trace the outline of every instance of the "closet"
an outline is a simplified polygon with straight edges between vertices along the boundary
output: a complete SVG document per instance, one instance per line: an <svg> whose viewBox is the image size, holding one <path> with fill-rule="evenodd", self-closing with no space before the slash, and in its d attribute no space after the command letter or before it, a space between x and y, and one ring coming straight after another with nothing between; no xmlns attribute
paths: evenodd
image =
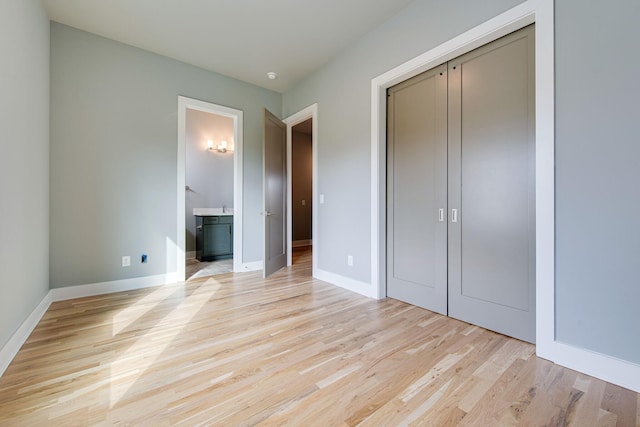
<svg viewBox="0 0 640 427"><path fill-rule="evenodd" d="M530 342L535 340L535 153L534 26L529 26L394 86L388 90L387 157L387 293L390 297Z"/></svg>

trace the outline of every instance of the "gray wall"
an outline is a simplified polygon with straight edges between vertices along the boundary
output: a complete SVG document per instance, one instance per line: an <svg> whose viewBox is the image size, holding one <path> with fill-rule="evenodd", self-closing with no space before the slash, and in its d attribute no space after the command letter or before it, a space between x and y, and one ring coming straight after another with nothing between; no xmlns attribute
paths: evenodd
<svg viewBox="0 0 640 427"><path fill-rule="evenodd" d="M292 240L295 241L312 239L312 139L310 135L296 131L294 126L292 134L292 163L291 167L292 173ZM301 205L304 199L306 205Z"/></svg>
<svg viewBox="0 0 640 427"><path fill-rule="evenodd" d="M244 263L262 259L262 219L260 215L262 200L262 110L264 106L273 111L281 111L281 94L267 90L56 23L51 23L51 284L53 288L175 272L175 259L167 255L167 248L177 240L177 96L182 95L244 110ZM121 255L132 255L132 267L121 268ZM139 258L142 253L149 254L149 264L140 264Z"/></svg>
<svg viewBox="0 0 640 427"><path fill-rule="evenodd" d="M557 336L560 341L640 364L640 341L635 338L635 328L640 322L638 272L640 249L640 200L638 189L640 178L640 145L637 135L640 63L637 57L639 33L635 20L640 14L640 2L588 3L577 0L556 1L556 292ZM417 0L286 94L283 100L284 115L288 116L314 102L318 102L319 116L318 166L319 194L326 194L326 204L319 206L320 268L365 282L369 281L370 222L369 205L370 177L370 79L515 5L520 1L462 2L438 2L430 0ZM345 263L347 253L355 254L355 266L349 269Z"/></svg>
<svg viewBox="0 0 640 427"><path fill-rule="evenodd" d="M0 349L4 346L12 335L48 292L49 282L49 48L49 20L40 0L4 0L0 17L0 50L2 57L0 65L0 169L0 270L2 277L0 281Z"/></svg>
<svg viewBox="0 0 640 427"><path fill-rule="evenodd" d="M564 342L640 364L640 344L637 329L640 324L640 278L640 140L638 129L640 86L639 30L637 20L640 15L640 1L589 2L564 0L556 2L556 288L557 339Z"/></svg>
<svg viewBox="0 0 640 427"><path fill-rule="evenodd" d="M215 147L222 141L226 141L230 150L234 144L234 127L232 118L195 110L187 109L186 120L186 169L185 174L186 184L191 190L186 192L185 199L186 251L196 251L195 232L195 218L193 214L193 208L217 208L221 207L234 208L234 154L230 151L223 153L208 149L207 141L211 139Z"/></svg>
<svg viewBox="0 0 640 427"><path fill-rule="evenodd" d="M313 103L318 102L318 192L325 195L325 203L318 208L318 250L318 268L364 282L370 282L371 239L370 234L370 124L371 99L370 90L371 79L394 67L519 4L521 0L494 0L481 2L470 0L452 2L429 0L416 0L406 8L360 40L342 54L285 94L283 100L284 117L290 115ZM354 255L354 267L347 267L347 255Z"/></svg>

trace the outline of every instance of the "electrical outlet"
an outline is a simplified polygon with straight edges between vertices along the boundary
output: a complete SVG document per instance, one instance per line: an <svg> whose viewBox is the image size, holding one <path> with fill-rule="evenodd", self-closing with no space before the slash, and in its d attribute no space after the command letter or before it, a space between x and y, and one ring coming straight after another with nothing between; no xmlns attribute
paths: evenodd
<svg viewBox="0 0 640 427"><path fill-rule="evenodd" d="M131 260L130 256L122 256L122 267L129 267L131 264Z"/></svg>
<svg viewBox="0 0 640 427"><path fill-rule="evenodd" d="M353 266L353 257L352 255L348 255L347 258L347 265L349 266Z"/></svg>
<svg viewBox="0 0 640 427"><path fill-rule="evenodd" d="M142 254L141 257L141 263L147 263L148 259L148 256L146 254Z"/></svg>
<svg viewBox="0 0 640 427"><path fill-rule="evenodd" d="M301 205L304 206L306 205L306 200L303 199L301 202Z"/></svg>

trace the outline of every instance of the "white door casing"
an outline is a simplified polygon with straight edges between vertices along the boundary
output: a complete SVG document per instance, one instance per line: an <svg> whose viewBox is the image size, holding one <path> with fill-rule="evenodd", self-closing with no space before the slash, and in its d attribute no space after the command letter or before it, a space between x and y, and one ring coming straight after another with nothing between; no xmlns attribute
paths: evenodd
<svg viewBox="0 0 640 427"><path fill-rule="evenodd" d="M233 234L234 238L233 245L234 250L233 265L234 272L246 271L243 267L242 247L243 231L243 143L243 111L183 96L178 96L178 131L177 164L177 248L176 253L177 281L185 281L185 259L186 255L185 218L186 156L185 152L186 142L186 109L192 109L233 118L234 134L234 217Z"/></svg>

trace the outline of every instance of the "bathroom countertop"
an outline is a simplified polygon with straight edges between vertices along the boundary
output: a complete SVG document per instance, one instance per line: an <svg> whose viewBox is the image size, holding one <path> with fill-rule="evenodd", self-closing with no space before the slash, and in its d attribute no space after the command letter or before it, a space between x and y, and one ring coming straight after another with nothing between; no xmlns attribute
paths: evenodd
<svg viewBox="0 0 640 427"><path fill-rule="evenodd" d="M233 216L234 214L233 208L193 208L193 215L196 216Z"/></svg>

